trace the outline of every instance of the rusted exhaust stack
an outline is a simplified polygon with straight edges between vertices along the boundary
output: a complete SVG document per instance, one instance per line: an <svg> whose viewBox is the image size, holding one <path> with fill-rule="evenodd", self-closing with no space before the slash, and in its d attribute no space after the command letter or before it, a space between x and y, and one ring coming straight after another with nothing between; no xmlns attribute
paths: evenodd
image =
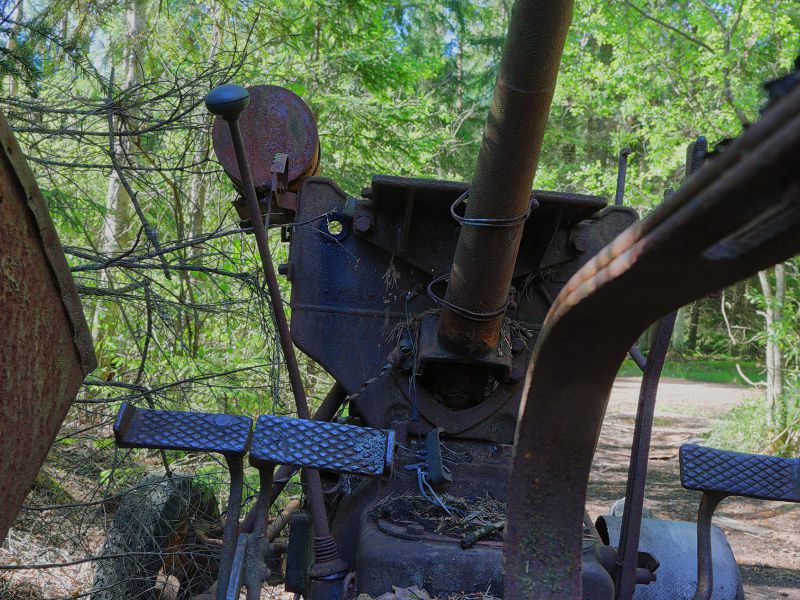
<svg viewBox="0 0 800 600"><path fill-rule="evenodd" d="M524 223L521 217L528 212L533 180L557 77L562 52L573 9L573 0L518 0L514 6L489 114L486 122L475 175L469 198L450 276L446 299L439 324L438 335L443 345L469 353L487 351L497 346Z"/></svg>

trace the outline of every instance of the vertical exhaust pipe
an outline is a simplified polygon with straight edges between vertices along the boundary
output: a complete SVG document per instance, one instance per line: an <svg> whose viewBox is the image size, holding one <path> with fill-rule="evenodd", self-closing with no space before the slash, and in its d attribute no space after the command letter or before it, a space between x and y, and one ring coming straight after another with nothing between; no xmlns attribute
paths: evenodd
<svg viewBox="0 0 800 600"><path fill-rule="evenodd" d="M517 0L513 8L491 106L484 130L475 175L465 211L438 331L439 340L447 347L467 353L485 352L497 346L526 213L530 210L531 190L556 81L566 35L572 16L573 0Z"/></svg>

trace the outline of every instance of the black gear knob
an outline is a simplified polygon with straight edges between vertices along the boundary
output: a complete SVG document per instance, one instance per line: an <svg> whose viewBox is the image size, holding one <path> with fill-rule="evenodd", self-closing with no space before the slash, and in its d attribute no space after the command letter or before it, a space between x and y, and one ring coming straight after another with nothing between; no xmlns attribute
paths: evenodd
<svg viewBox="0 0 800 600"><path fill-rule="evenodd" d="M207 108L211 113L219 116L228 121L237 119L240 113L248 106L250 99L250 94L244 87L231 84L227 84L216 87L205 96L205 103Z"/></svg>

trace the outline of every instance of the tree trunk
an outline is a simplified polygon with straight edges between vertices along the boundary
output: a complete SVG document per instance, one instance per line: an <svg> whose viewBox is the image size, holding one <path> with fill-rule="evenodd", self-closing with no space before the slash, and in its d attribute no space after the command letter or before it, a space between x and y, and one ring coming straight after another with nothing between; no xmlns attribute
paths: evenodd
<svg viewBox="0 0 800 600"><path fill-rule="evenodd" d="M24 17L24 0L18 0L11 15L11 20L13 21L6 45L6 49L10 55L18 47L17 36L19 29L19 24ZM12 73L7 76L8 96L16 96L18 91L17 79Z"/></svg>
<svg viewBox="0 0 800 600"><path fill-rule="evenodd" d="M686 349L687 310L686 306L679 308L676 318L670 346L670 353L680 358L684 357Z"/></svg>
<svg viewBox="0 0 800 600"><path fill-rule="evenodd" d="M106 199L106 219L101 235L101 253L108 255L121 249L124 235L130 224L132 210L130 198L120 181L119 174L112 169L108 183ZM123 58L122 70L124 74L124 81L121 87L124 92L141 82L142 77L139 54L144 26L145 0L131 0L126 7L126 47ZM115 148L116 161L123 166L127 162L132 142L127 136L120 136ZM124 128L120 122L120 131Z"/></svg>
<svg viewBox="0 0 800 600"><path fill-rule="evenodd" d="M456 15L458 22L458 42L456 58L457 75L456 98L456 112L460 115L463 109L463 97L464 93L463 80L464 73L463 68L463 51L465 31L465 26L463 14L460 8L456 8Z"/></svg>
<svg viewBox="0 0 800 600"><path fill-rule="evenodd" d="M190 236L193 240L203 233L204 223L204 215L208 191L208 180L205 170L205 166L208 160L210 151L210 132L213 121L212 115L206 115L202 125L194 139L195 149L192 162L197 170L190 182L189 208L191 212L190 219ZM213 65L217 58L222 44L222 6L217 3L213 3L210 7L213 24L212 38L209 50L209 65ZM192 356L196 358L201 342L202 320L196 310L193 319L192 346ZM190 257L193 263L201 262L202 248L198 245L190 246ZM196 274L189 274L188 288L190 300L194 303L194 292L193 287L196 280Z"/></svg>
<svg viewBox="0 0 800 600"><path fill-rule="evenodd" d="M765 302L764 313L767 334L766 343L766 354L767 386L766 391L768 428L773 432L779 432L786 426L786 412L783 400L783 354L779 338L785 295L785 270L783 264L777 264L773 270L775 278L774 288L770 279L768 270L759 272L758 276Z"/></svg>
<svg viewBox="0 0 800 600"><path fill-rule="evenodd" d="M113 168L109 177L105 202L105 217L100 236L100 251L106 258L123 249L131 225L133 211L130 197L121 183L119 175ZM144 29L146 0L131 0L127 3L125 12L126 32L126 46L123 57L122 71L124 75L124 80L121 86L122 90L128 90L142 81L140 52ZM128 136L119 136L115 145L114 154L117 163L124 166L127 162L131 146L131 142ZM100 328L101 311L97 311L93 329L93 336L98 343L103 334ZM101 271L101 283L109 286L110 282L106 271ZM125 128L121 121L119 127L120 132Z"/></svg>
<svg viewBox="0 0 800 600"><path fill-rule="evenodd" d="M688 352L696 352L697 336L699 319L700 305L698 300L693 303L691 312L686 348Z"/></svg>

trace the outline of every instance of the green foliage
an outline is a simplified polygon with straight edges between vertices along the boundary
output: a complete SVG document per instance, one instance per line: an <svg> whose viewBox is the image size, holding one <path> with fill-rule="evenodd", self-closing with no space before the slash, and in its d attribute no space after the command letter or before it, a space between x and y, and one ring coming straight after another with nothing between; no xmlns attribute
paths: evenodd
<svg viewBox="0 0 800 600"><path fill-rule="evenodd" d="M159 407L243 413L291 413L292 404L251 236L239 232L229 203L237 196L209 149L209 121L201 100L212 87L224 82L283 85L303 96L317 116L322 146L321 170L354 196L375 173L471 180L508 20L509 3L498 0L446 0L426 3L356 0L279 0L269 3L229 0L217 2L95 0L83 3L29 0L20 30L0 29L0 42L14 33L22 43L0 56L4 92L0 100L31 160L66 249L93 333L100 365L81 394L84 402L71 412L61 446L84 452L103 480L137 470L128 463L158 461L155 453L134 454L129 462L114 453L108 424L121 400ZM712 142L739 135L744 123L756 118L763 99L762 83L787 71L800 45L800 6L797 2L678 2L671 0L590 1L577 2L535 183L535 187L613 195L618 149L632 147L626 201L644 215L683 179L685 144L702 133ZM741 358L749 377L759 375L753 362L763 350L757 289L749 284L725 296L736 344L722 319L719 300L704 300L698 317L696 339L684 355ZM110 138L127 149L120 166L154 235L149 236L130 203L117 213L109 208ZM669 362L665 374L715 381L738 381L730 360ZM797 279L794 271L783 338L791 369L796 369ZM303 359L305 384L315 402L324 394L331 379L309 360ZM145 34L127 36L126 8L141 6ZM134 50L139 83L127 87L125 59ZM104 230L119 216L113 249L104 248ZM8 93L9 75L23 83L15 96ZM278 261L286 251L273 233L273 250ZM171 459L191 462L191 457L176 453Z"/></svg>
<svg viewBox="0 0 800 600"><path fill-rule="evenodd" d="M726 359L670 359L666 361L661 377L670 378L675 378L714 383L743 385L747 383L740 375L736 367L738 365L749 379L754 380L759 378L763 370L753 362L738 361L730 358ZM626 358L617 375L629 377L636 377L641 376L642 372L632 360Z"/></svg>
<svg viewBox="0 0 800 600"><path fill-rule="evenodd" d="M627 1L576 3L576 13L565 50L556 98L551 112L543 168L538 180L578 190L607 194L614 189L616 155L621 146L631 147L628 201L646 210L659 202L665 190L681 183L686 142L704 134L712 142L738 135L744 122L756 119L763 98L762 83L788 70L800 46L800 7L796 3Z"/></svg>
<svg viewBox="0 0 800 600"><path fill-rule="evenodd" d="M764 401L753 399L736 406L723 417L713 424L712 429L705 442L709 446L721 449L750 453L764 453L771 450L768 442L770 438L767 426L766 409Z"/></svg>

